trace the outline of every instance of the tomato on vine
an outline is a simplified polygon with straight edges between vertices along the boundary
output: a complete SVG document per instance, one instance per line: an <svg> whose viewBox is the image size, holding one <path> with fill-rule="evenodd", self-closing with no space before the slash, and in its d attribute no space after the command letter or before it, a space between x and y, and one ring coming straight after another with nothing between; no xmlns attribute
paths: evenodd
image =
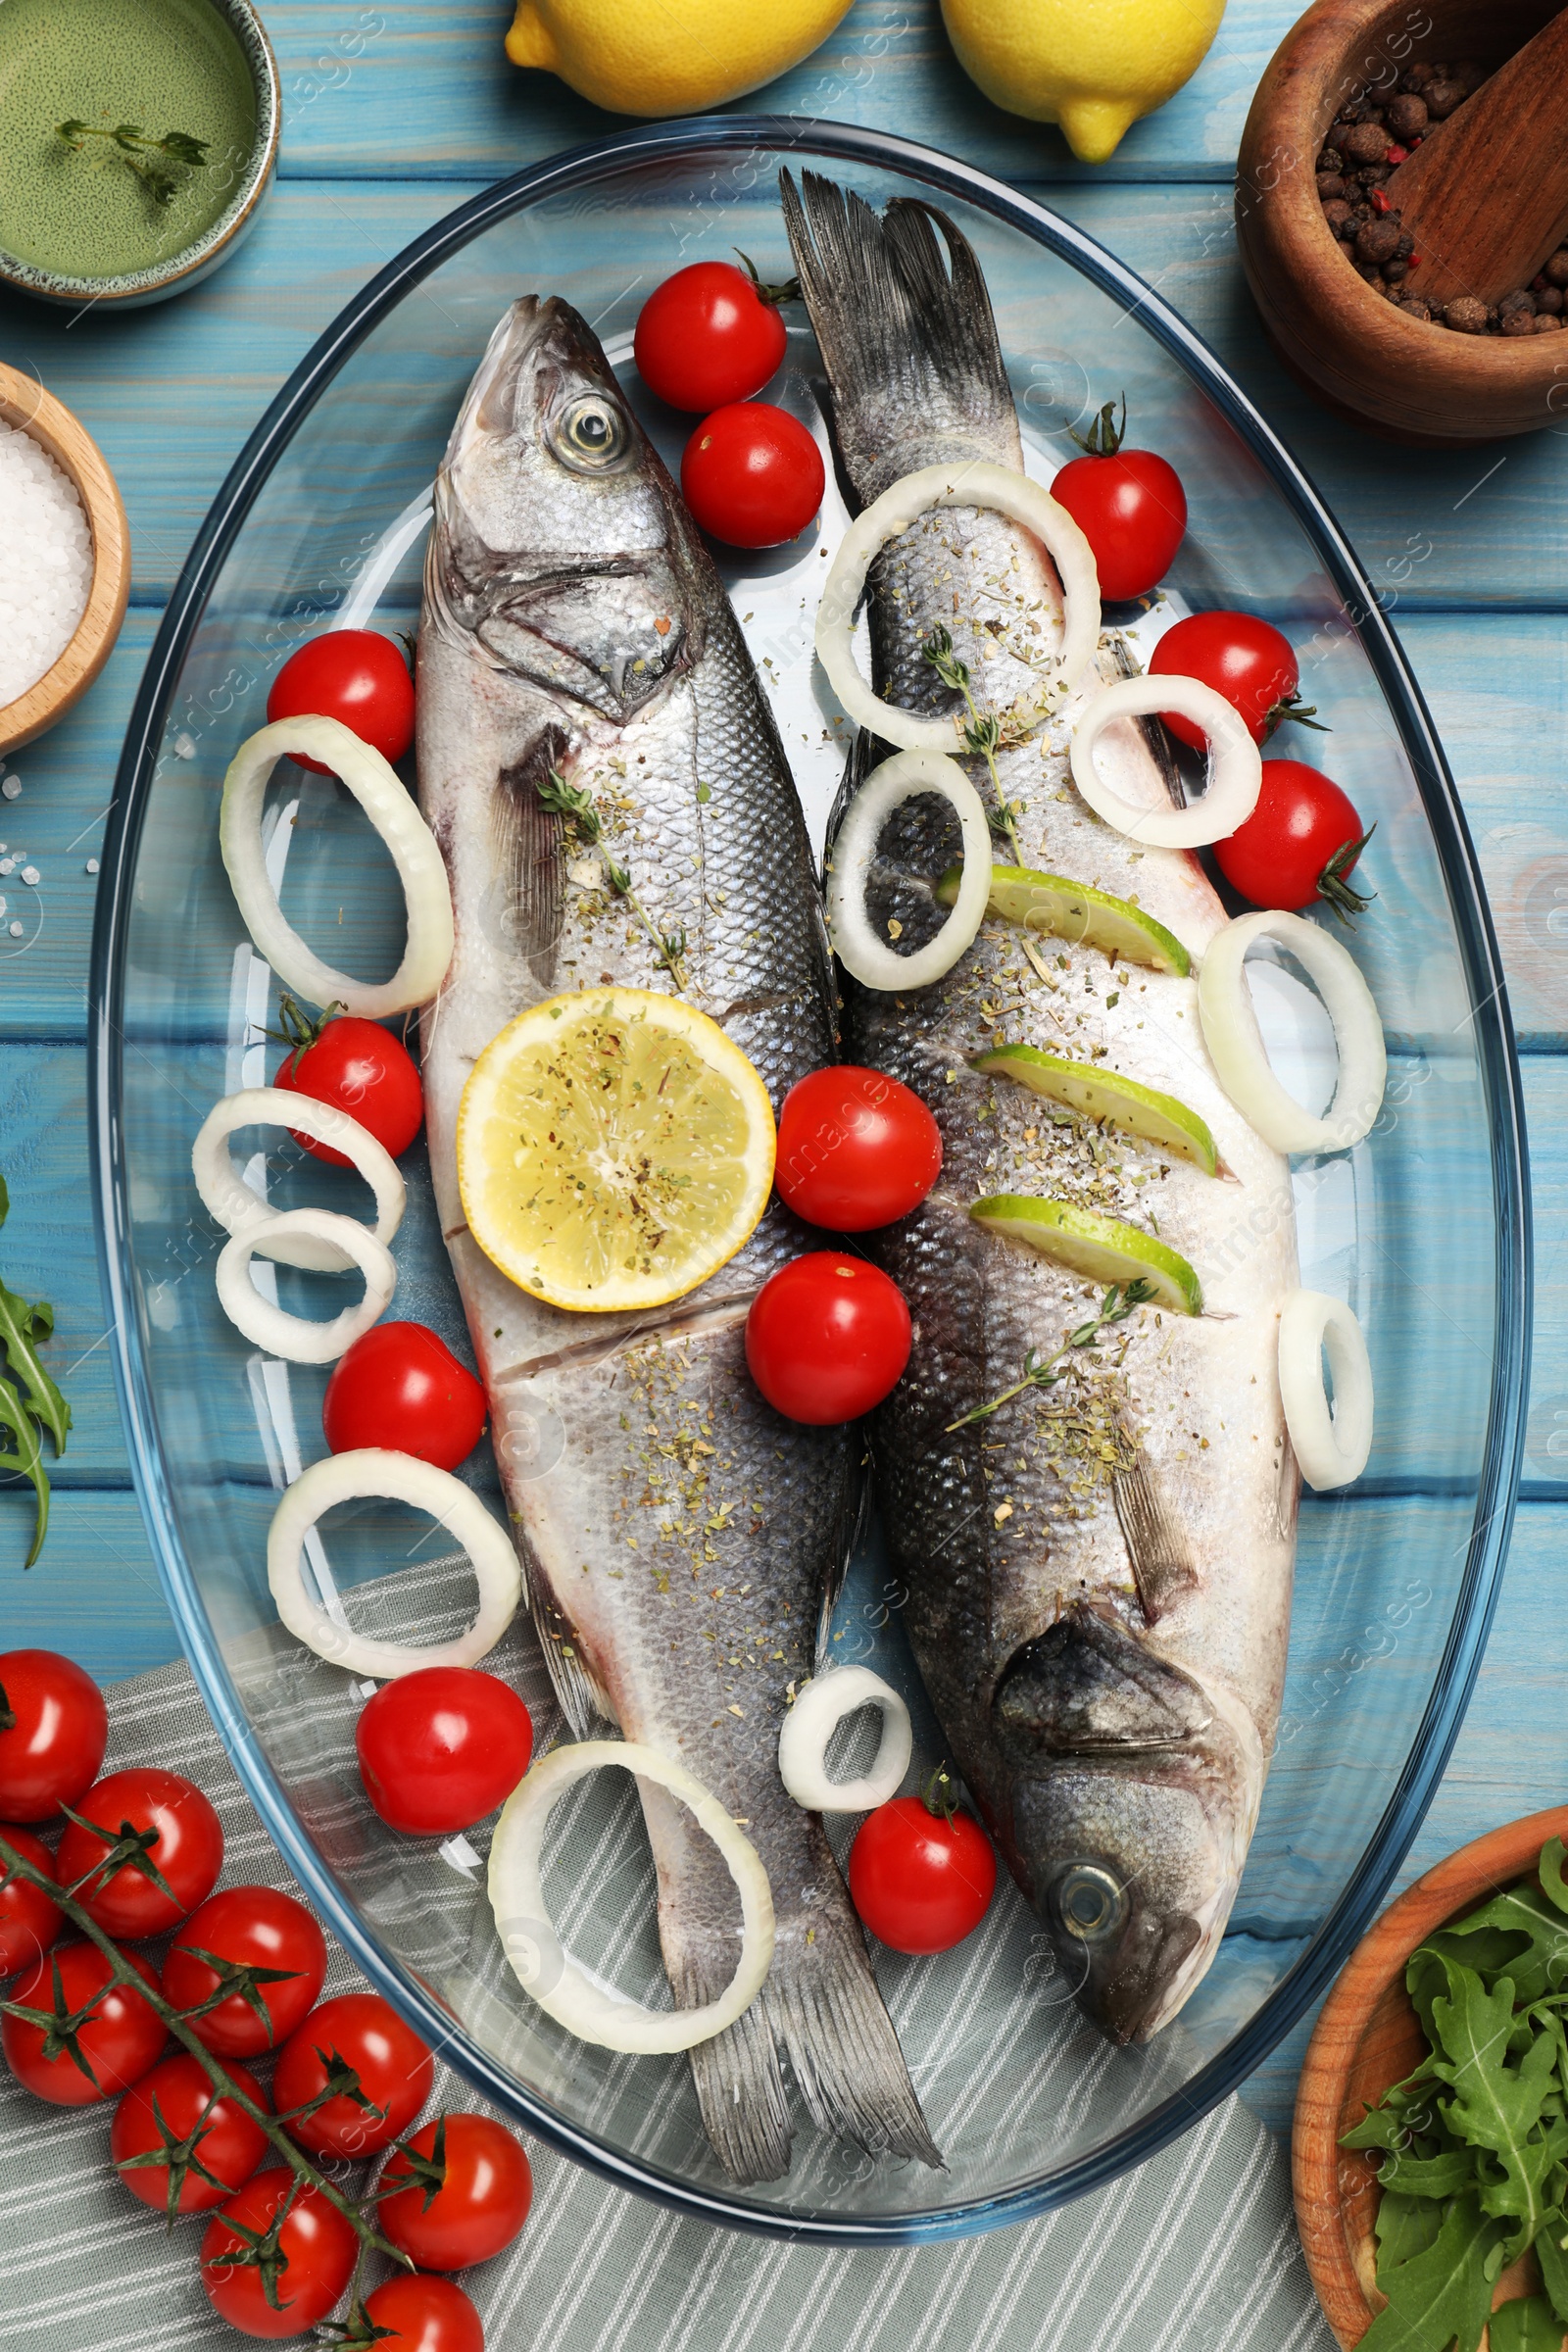
<svg viewBox="0 0 1568 2352"><path fill-rule="evenodd" d="M423 2128L390 2157L379 2184L379 2225L390 2241L422 2268L444 2272L486 2261L512 2243L524 2226L532 2198L532 2169L518 2140L500 2124L482 2115L454 2112Z"/></svg>
<svg viewBox="0 0 1568 2352"><path fill-rule="evenodd" d="M86 1792L62 1838L57 1855L57 1871L63 1886L81 1885L78 1898L97 1925L116 1937L140 1938L175 1926L211 1892L221 1867L224 1840L217 1813L204 1793L183 1776L156 1766L109 1774Z"/></svg>
<svg viewBox="0 0 1568 2352"><path fill-rule="evenodd" d="M699 414L749 398L762 388L783 361L788 340L779 305L799 295L795 280L776 286L763 283L744 254L745 271L724 261L691 264L659 285L642 308L634 333L634 354L639 372L651 390L673 407Z"/></svg>
<svg viewBox="0 0 1568 2352"><path fill-rule="evenodd" d="M238 2191L256 2171L268 2149L267 2134L236 2101L217 2088L196 2057L183 2050L163 2060L121 2097L110 2132L111 2162L133 2196L172 2219L177 2215L214 2209ZM267 2095L245 2068L236 2064L225 2070L233 2085L266 2112Z"/></svg>
<svg viewBox="0 0 1568 2352"><path fill-rule="evenodd" d="M1189 513L1180 477L1166 460L1152 452L1125 448L1126 402L1122 397L1120 426L1112 419L1116 403L1106 402L1085 436L1074 435L1085 454L1062 466L1051 485L1052 495L1079 524L1094 554L1102 598L1112 602L1132 600L1154 587L1167 572L1185 534Z"/></svg>
<svg viewBox="0 0 1568 2352"><path fill-rule="evenodd" d="M413 743L416 711L415 685L403 649L379 632L361 629L328 630L302 646L283 663L268 695L268 721L302 715L320 715L336 719L391 762L401 759ZM321 775L331 772L318 761L293 754L300 765Z"/></svg>
<svg viewBox="0 0 1568 2352"><path fill-rule="evenodd" d="M99 1775L107 1742L108 1715L103 1695L94 1680L71 1659L44 1649L19 1648L0 1654L0 1822L30 1822L48 1819L64 1804L74 1804Z"/></svg>
<svg viewBox="0 0 1568 2352"><path fill-rule="evenodd" d="M376 2339L378 2352L484 2352L484 2333L479 2315L469 2298L450 2279L437 2276L396 2276L375 2289L365 2301L365 2312L373 2327L385 2332Z"/></svg>
<svg viewBox="0 0 1568 2352"><path fill-rule="evenodd" d="M945 1767L938 1767L923 1794L892 1798L866 1817L851 1850L848 1879L855 1909L870 1932L891 1948L908 1954L925 1955L946 1951L971 1934L985 1916L996 1886L997 1867L994 1847L977 1822L957 1808L957 1793Z"/></svg>
<svg viewBox="0 0 1568 2352"><path fill-rule="evenodd" d="M44 1890L18 1876L0 1888L0 1982L35 1962L53 1943L63 1924L63 1912ZM37 1869L54 1879L55 1860L41 1840L26 1831L8 1825L5 1834L11 1846Z"/></svg>
<svg viewBox="0 0 1568 2352"><path fill-rule="evenodd" d="M315 2186L299 2187L296 2174L285 2167L273 2167L253 2176L211 2221L201 2244L201 2276L209 2298L220 2317L248 2335L269 2339L299 2335L324 2319L348 2286L356 2265L359 2241L349 2220ZM276 2304L268 2297L270 2283Z"/></svg>
<svg viewBox="0 0 1568 2352"><path fill-rule="evenodd" d="M1349 878L1375 828L1363 828L1358 812L1342 788L1317 770L1295 760L1269 760L1262 762L1262 784L1255 808L1235 833L1213 844L1216 862L1231 885L1257 907L1299 910L1322 899L1345 923L1367 908L1371 898L1354 889Z"/></svg>
<svg viewBox="0 0 1568 2352"><path fill-rule="evenodd" d="M395 2142L413 2123L430 2093L434 2067L429 2049L381 1995L351 1992L326 2001L312 2011L280 2051L271 2087L277 2112L285 2119L332 2091L318 2106L287 2123L293 2137L315 2156L344 2156L356 2161Z"/></svg>
<svg viewBox="0 0 1568 2352"><path fill-rule="evenodd" d="M12 1987L0 2019L0 2048L18 2082L51 2104L73 2107L98 2103L121 2093L144 2076L161 2055L167 2038L164 2022L133 1987L111 1984L111 1963L93 1943L82 1941L62 1945L41 1956ZM140 1953L123 1954L147 1985L157 1989L156 1972Z"/></svg>
<svg viewBox="0 0 1568 2352"><path fill-rule="evenodd" d="M171 2004L184 2013L198 2010L225 1986L224 1996L199 2016L187 2016L187 2024L206 2048L225 2057L254 2057L286 2040L318 2000L328 1961L324 1937L313 1915L293 1896L266 1886L241 1886L214 1894L185 1920L163 1965L163 1990Z"/></svg>
<svg viewBox="0 0 1568 2352"><path fill-rule="evenodd" d="M1254 615L1227 611L1200 612L1175 622L1157 641L1147 664L1151 675L1191 675L1220 694L1238 712L1259 746L1287 719L1317 727L1314 708L1300 699L1298 664L1290 643L1278 629ZM1205 741L1197 723L1179 713L1161 712L1163 723L1181 741L1200 751Z"/></svg>
<svg viewBox="0 0 1568 2352"><path fill-rule="evenodd" d="M281 1036L290 1049L275 1076L274 1085L348 1111L395 1158L410 1148L423 1118L422 1087L417 1066L402 1042L376 1022L330 1007L313 1022L290 996L280 1000ZM291 1129L291 1137L302 1149L327 1165L351 1166L349 1155Z"/></svg>

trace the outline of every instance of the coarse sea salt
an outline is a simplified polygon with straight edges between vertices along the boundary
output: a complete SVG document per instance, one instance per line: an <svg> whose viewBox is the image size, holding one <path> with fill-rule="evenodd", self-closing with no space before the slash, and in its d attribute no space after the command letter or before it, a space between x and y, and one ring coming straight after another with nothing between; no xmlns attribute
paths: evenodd
<svg viewBox="0 0 1568 2352"><path fill-rule="evenodd" d="M22 697L47 671L66 649L86 608L93 565L91 535L74 484L25 429L0 424L0 545L7 558L0 575L0 709Z"/></svg>

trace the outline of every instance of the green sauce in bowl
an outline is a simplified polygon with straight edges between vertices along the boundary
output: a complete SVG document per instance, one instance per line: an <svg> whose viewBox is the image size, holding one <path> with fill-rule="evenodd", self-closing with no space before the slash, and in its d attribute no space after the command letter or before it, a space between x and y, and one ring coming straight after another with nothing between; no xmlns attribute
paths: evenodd
<svg viewBox="0 0 1568 2352"><path fill-rule="evenodd" d="M258 112L254 74L234 30L211 0L0 0L0 250L36 270L78 280L116 277L156 270L200 241L227 210L257 149ZM112 139L88 136L75 152L58 135L56 124L71 118L106 130L130 122L155 141L175 130L208 143L204 167L172 171L172 192L164 203ZM165 160L155 155L136 159L157 169Z"/></svg>

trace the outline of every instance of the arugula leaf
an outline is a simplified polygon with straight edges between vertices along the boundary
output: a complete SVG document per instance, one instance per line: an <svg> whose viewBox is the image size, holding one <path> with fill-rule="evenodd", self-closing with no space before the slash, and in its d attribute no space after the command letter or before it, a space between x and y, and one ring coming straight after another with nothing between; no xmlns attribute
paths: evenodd
<svg viewBox="0 0 1568 2352"><path fill-rule="evenodd" d="M1544 1890L1558 1910L1568 1914L1568 1885L1564 1882L1563 1869L1565 1853L1563 1839L1553 1838L1544 1846L1538 1862L1538 1875Z"/></svg>
<svg viewBox="0 0 1568 2352"><path fill-rule="evenodd" d="M1432 1999L1432 2016L1444 2054L1435 2070L1456 2092L1447 2109L1448 2128L1468 2142L1495 2154L1508 2179L1486 2192L1482 2202L1490 2214L1515 2219L1519 2224L1517 2252L1530 2243L1545 2217L1544 2177L1555 2157L1547 2142L1531 2139L1541 2123L1544 2103L1554 2084L1557 2051L1551 2037L1534 2037L1516 2068L1507 2065L1506 2056L1514 2027L1514 1986L1505 1977L1490 1994L1475 1972L1440 1954L1448 1984L1448 1996Z"/></svg>
<svg viewBox="0 0 1568 2352"><path fill-rule="evenodd" d="M1385 2274L1428 2249L1438 2236L1444 2217L1432 2201L1406 2196L1398 2191L1385 2190L1379 2201L1374 2225L1378 2242L1377 2276L1380 2286L1386 2287Z"/></svg>
<svg viewBox="0 0 1568 2352"><path fill-rule="evenodd" d="M1361 2340L1361 2352L1476 2352L1488 2316L1500 2248L1501 2225L1484 2217L1473 2194L1455 2198L1446 2210L1439 2230L1428 2246L1397 2263L1379 2262L1378 2283L1390 2300Z"/></svg>
<svg viewBox="0 0 1568 2352"><path fill-rule="evenodd" d="M0 1467L26 1477L35 1489L36 1502L33 1540L24 1565L30 1568L40 1552L48 1528L50 1489L42 1458L39 1429L51 1435L57 1457L64 1452L72 1420L71 1407L38 1357L37 1343L51 1336L54 1326L53 1310L46 1301L27 1302L0 1282ZM9 1214L9 1192L0 1177L0 1225Z"/></svg>
<svg viewBox="0 0 1568 2352"><path fill-rule="evenodd" d="M1510 2300L1499 2307L1491 2317L1489 2340L1491 2352L1561 2352L1564 2325L1554 2314L1548 2301L1541 2296Z"/></svg>
<svg viewBox="0 0 1568 2352"><path fill-rule="evenodd" d="M1446 2199L1475 2186L1479 2170L1477 2152L1460 2146L1425 2158L1397 2149L1379 2177L1383 2190L1418 2198ZM1482 2192L1483 2209L1494 2213L1500 2209L1487 2204L1487 2191Z"/></svg>
<svg viewBox="0 0 1568 2352"><path fill-rule="evenodd" d="M1560 2322L1568 2327L1568 2219L1559 2206L1537 2236L1534 2249L1550 2302Z"/></svg>
<svg viewBox="0 0 1568 2352"><path fill-rule="evenodd" d="M1539 1887L1527 1886L1502 1891L1467 1919L1433 1936L1424 1948L1456 1959L1494 1981L1505 1973L1513 1980L1516 1999L1524 2005L1559 1988L1568 1977L1568 1919Z"/></svg>

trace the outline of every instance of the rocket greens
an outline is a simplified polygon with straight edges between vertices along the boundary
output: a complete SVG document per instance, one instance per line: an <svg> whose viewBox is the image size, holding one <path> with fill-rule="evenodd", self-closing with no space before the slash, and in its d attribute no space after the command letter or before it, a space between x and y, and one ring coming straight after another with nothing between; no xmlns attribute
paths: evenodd
<svg viewBox="0 0 1568 2352"><path fill-rule="evenodd" d="M57 1456L64 1451L72 1418L69 1405L38 1358L37 1344L53 1334L54 1311L46 1301L28 1302L0 1283L0 1469L24 1475L32 1482L37 1497L33 1540L24 1565L30 1568L40 1552L48 1528L50 1489L42 1458L40 1430L50 1434ZM0 1225L9 1213L9 1194L0 1177Z"/></svg>
<svg viewBox="0 0 1568 2352"><path fill-rule="evenodd" d="M1369 2352L1476 2352L1499 2274L1533 2246L1546 2293L1510 2300L1490 2320L1492 2352L1558 2352L1568 2321L1568 1897L1562 1841L1554 1838L1541 1851L1536 1878L1495 1895L1485 1906L1426 1938L1407 1963L1406 1984L1430 2045L1428 2058L1343 2137L1341 2145L1381 2154L1376 2283L1389 2301L1361 2341Z"/></svg>

